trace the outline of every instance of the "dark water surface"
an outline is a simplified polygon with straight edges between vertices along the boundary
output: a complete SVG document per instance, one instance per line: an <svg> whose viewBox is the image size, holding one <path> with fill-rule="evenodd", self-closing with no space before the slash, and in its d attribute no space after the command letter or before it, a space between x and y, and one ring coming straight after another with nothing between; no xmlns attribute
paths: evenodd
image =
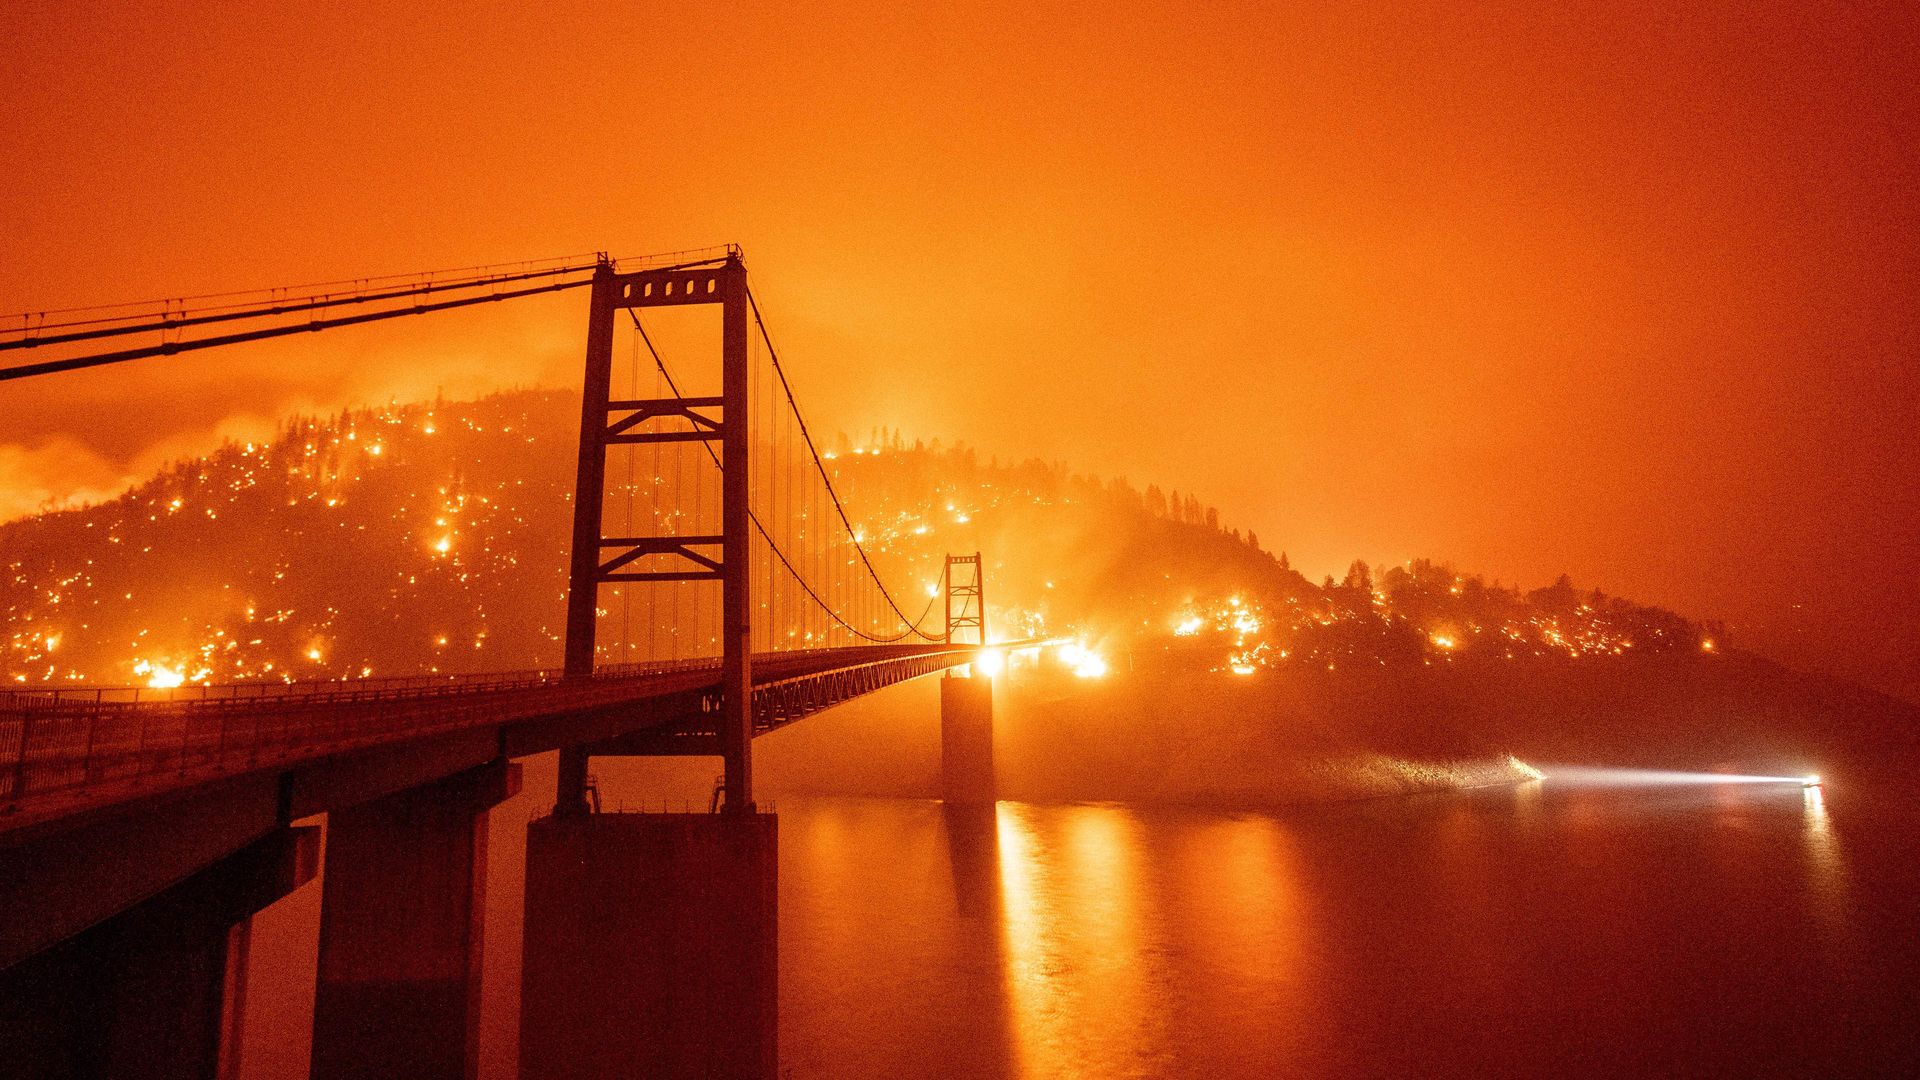
<svg viewBox="0 0 1920 1080"><path fill-rule="evenodd" d="M782 1073L793 1077L1920 1076L1920 864L1913 841L1919 821L1902 794L1760 785L1573 786L1550 780L1514 788L1374 801L1272 815L1088 805L1017 805L964 814L921 800L781 801L780 985ZM318 890L310 886L259 920L243 1076L304 1076L304 1009L311 1001L311 968L291 959L313 939ZM533 800L525 795L495 812L484 997L486 1077L514 1075L520 847Z"/></svg>

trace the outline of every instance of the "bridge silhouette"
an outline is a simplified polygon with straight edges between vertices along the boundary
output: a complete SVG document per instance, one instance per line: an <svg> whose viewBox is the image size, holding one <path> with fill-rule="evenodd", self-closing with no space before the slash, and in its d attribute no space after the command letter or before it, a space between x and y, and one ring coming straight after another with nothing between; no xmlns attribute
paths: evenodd
<svg viewBox="0 0 1920 1080"><path fill-rule="evenodd" d="M472 1075L478 971L474 884L487 808L518 791L519 758L558 751L554 813L530 829L522 1075L774 1075L774 821L753 799L752 739L851 698L941 671L946 798L957 806L991 804L991 678L972 666L988 642L980 554L949 554L920 611L878 569L806 424L736 248L630 260L559 260L18 316L0 329L0 349L56 356L0 368L2 382L580 288L590 292L562 665L559 669L303 682L193 683L175 671L141 687L56 686L0 690L0 1026L3 1054L27 1076L214 1076L230 1061L247 916L315 876L322 834L299 820L328 813L312 1070L319 1077ZM718 756L724 770L707 815L602 815L589 763L595 756ZM669 366L640 312L695 307L719 312L718 392L691 393L696 375ZM593 1012L580 998L608 954L652 957L679 991L642 1014ZM609 943L598 904L637 874L655 884ZM615 336L628 327L632 346L624 388L616 389ZM634 601L643 603L647 658L634 661Z"/></svg>

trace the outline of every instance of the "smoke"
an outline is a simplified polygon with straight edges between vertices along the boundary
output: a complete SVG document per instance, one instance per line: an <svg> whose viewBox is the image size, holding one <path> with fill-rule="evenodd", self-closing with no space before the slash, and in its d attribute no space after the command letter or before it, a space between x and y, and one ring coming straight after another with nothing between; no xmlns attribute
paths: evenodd
<svg viewBox="0 0 1920 1080"><path fill-rule="evenodd" d="M110 498L128 487L138 473L120 467L72 438L57 435L35 445L0 444L0 523L47 511L74 508Z"/></svg>
<svg viewBox="0 0 1920 1080"><path fill-rule="evenodd" d="M448 322L407 321L325 335L326 341L297 338L198 355L189 362L156 359L103 371L25 381L8 385L8 442L0 443L0 522L108 500L177 460L205 455L226 441L265 441L286 417L327 414L350 408L428 400L442 394L456 400L475 399L500 390L578 384L579 304L534 302L519 308L503 305ZM136 422L128 408L143 401Z"/></svg>
<svg viewBox="0 0 1920 1080"><path fill-rule="evenodd" d="M57 435L36 445L0 444L0 523L47 512L80 508L109 500L161 470L170 462L201 456L229 441L267 441L279 425L279 416L238 411L209 426L171 431L140 449L127 460L117 462L69 436Z"/></svg>

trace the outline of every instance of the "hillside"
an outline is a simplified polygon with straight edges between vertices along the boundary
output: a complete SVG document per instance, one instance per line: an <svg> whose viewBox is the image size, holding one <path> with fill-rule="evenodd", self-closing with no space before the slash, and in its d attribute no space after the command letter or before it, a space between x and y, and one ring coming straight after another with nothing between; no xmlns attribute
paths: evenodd
<svg viewBox="0 0 1920 1080"><path fill-rule="evenodd" d="M290 420L270 442L227 445L207 457L179 463L108 503L0 524L0 606L7 626L0 675L11 685L353 678L552 666L559 661L577 414L569 394L526 390L468 402L439 401ZM1525 593L1423 561L1375 572L1356 562L1342 581L1311 582L1190 495L1075 475L1059 464L983 460L969 448L912 444L879 432L862 446L839 437L828 464L874 562L898 594L922 596L946 552L985 552L990 622L996 637L1073 636L1109 661L1125 652L1138 665L1243 672L1291 666L1406 665L1542 658L1591 659L1716 648L1715 633L1669 613L1559 584ZM621 628L602 625L603 657L617 660L700 653L705 635L642 641L629 610Z"/></svg>

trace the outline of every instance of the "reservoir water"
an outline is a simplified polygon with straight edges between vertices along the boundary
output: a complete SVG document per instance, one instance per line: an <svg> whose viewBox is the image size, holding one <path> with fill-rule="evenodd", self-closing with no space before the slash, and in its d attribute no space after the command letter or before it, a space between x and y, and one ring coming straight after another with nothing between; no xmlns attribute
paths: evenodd
<svg viewBox="0 0 1920 1080"><path fill-rule="evenodd" d="M780 801L780 1039L783 1076L826 1077L1895 1076L1920 1074L1920 859L1915 858L1916 815L1902 793L1773 785L1562 784L1552 779L1515 787L1375 800L1268 814L1123 806L1002 804L962 813L929 801L862 799ZM304 1076L305 1033L318 888L309 887L262 916L256 927L242 1076ZM483 997L485 1077L514 1075L518 960L518 836L540 807L530 791L494 812ZM642 975L610 969L604 993Z"/></svg>

